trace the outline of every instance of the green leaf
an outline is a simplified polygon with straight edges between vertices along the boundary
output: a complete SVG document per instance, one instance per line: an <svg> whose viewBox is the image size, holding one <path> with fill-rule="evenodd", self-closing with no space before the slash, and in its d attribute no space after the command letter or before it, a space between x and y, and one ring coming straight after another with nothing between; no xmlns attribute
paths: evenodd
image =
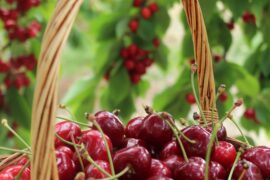
<svg viewBox="0 0 270 180"><path fill-rule="evenodd" d="M268 76L270 76L270 48L268 47L264 52L262 56L262 58L260 64L260 69L261 69L263 74L267 77Z"/></svg>
<svg viewBox="0 0 270 180"><path fill-rule="evenodd" d="M192 37L190 32L186 32L188 33L185 33L182 43L181 48L182 46L181 51L181 55L183 59L189 58L193 58L194 57L193 42Z"/></svg>
<svg viewBox="0 0 270 180"><path fill-rule="evenodd" d="M160 45L159 49L155 52L154 59L158 66L163 70L167 70L168 66L167 55L168 57L168 49L165 45L161 44L163 45Z"/></svg>
<svg viewBox="0 0 270 180"><path fill-rule="evenodd" d="M249 4L249 0L237 0L239 1L231 0L224 0L223 2L225 5L227 7L232 11L233 15L234 18L236 19L241 16L244 11L248 9L249 9L250 5Z"/></svg>
<svg viewBox="0 0 270 180"><path fill-rule="evenodd" d="M158 8L160 9L159 10L158 12L154 14L153 19L154 20L150 20L155 24L155 27L154 27L157 34L158 35L161 37L164 35L170 23L170 18L168 13L168 9L163 6L162 6Z"/></svg>
<svg viewBox="0 0 270 180"><path fill-rule="evenodd" d="M140 83L132 87L132 89L135 93L138 97L139 96L143 97L148 89L149 89L150 85L150 82L146 80L143 80L143 79L139 82Z"/></svg>
<svg viewBox="0 0 270 180"><path fill-rule="evenodd" d="M129 19L128 17L121 19L116 25L116 38L120 38L118 39L122 38L122 37L127 31L127 30Z"/></svg>
<svg viewBox="0 0 270 180"><path fill-rule="evenodd" d="M246 137L247 139L250 144L250 145L255 146L256 146L255 142L251 137L247 136ZM241 140L239 141L245 142L245 138L244 140L243 136L237 136L236 139Z"/></svg>
<svg viewBox="0 0 270 180"><path fill-rule="evenodd" d="M23 96L21 96L15 88L12 88L7 91L6 98L8 104L11 111L12 117L15 118L16 121L24 127L28 128L30 127L31 117L31 107Z"/></svg>
<svg viewBox="0 0 270 180"><path fill-rule="evenodd" d="M139 36L144 40L148 42L152 42L152 41L156 35L155 34L154 32L153 34L154 27L155 29L155 24L153 22L144 20L141 20L140 23L139 28L137 34L138 32L138 36Z"/></svg>
<svg viewBox="0 0 270 180"><path fill-rule="evenodd" d="M208 22L212 17L217 8L216 9L216 4L217 0L200 0L199 2L202 10L203 16L205 21Z"/></svg>

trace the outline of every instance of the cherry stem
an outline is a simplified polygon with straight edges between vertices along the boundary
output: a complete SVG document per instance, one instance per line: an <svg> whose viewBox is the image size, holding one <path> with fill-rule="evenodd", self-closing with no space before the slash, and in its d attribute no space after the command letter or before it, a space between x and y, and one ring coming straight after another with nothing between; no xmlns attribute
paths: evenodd
<svg viewBox="0 0 270 180"><path fill-rule="evenodd" d="M65 110L73 119L77 119L75 117L71 112L65 105L61 104L59 104L59 108Z"/></svg>
<svg viewBox="0 0 270 180"><path fill-rule="evenodd" d="M31 155L31 152L28 151L15 149L3 147L0 146L0 150L10 151L14 152L23 153Z"/></svg>
<svg viewBox="0 0 270 180"><path fill-rule="evenodd" d="M200 112L200 113L205 125L207 125L207 122L202 110L198 97L196 91L195 87L194 78L195 72L192 71L191 76L191 81L192 89L196 102L197 105Z"/></svg>
<svg viewBox="0 0 270 180"><path fill-rule="evenodd" d="M55 118L60 119L68 121L73 122L79 125L88 127L91 125L77 121L73 120L63 117L57 117Z"/></svg>
<svg viewBox="0 0 270 180"><path fill-rule="evenodd" d="M238 151L234 162L229 174L228 180L231 180L233 173L237 163L240 158L242 152L240 151Z"/></svg>
<svg viewBox="0 0 270 180"><path fill-rule="evenodd" d="M109 177L111 177L111 174L110 174L98 165L91 157L88 153L88 152L85 148L83 144L82 143L81 148L82 148L84 152L83 155L86 160L87 160L95 167L101 172L105 175Z"/></svg>
<svg viewBox="0 0 270 180"><path fill-rule="evenodd" d="M29 146L28 143L25 142L27 141L23 141L25 140L13 130L9 125L7 120L6 119L2 119L2 122L3 126L4 126L15 136L30 150L31 150L30 144Z"/></svg>
<svg viewBox="0 0 270 180"><path fill-rule="evenodd" d="M105 144L106 149L108 158L109 160L109 162L113 177L115 174L115 172L112 158L110 149L108 143L106 139L103 131L99 124L97 123L94 116L88 114L87 116L87 120L88 118L98 130L101 134L103 140Z"/></svg>
<svg viewBox="0 0 270 180"><path fill-rule="evenodd" d="M188 158L186 152L182 143L178 135L178 134L174 128L170 123L171 122L165 121L170 127L172 129L173 133L176 138L178 143L180 146L181 150L183 154L184 159L187 163L188 162Z"/></svg>
<svg viewBox="0 0 270 180"><path fill-rule="evenodd" d="M26 165L25 163L24 165L21 170L20 170L18 174L15 178L15 180L20 180L21 178L21 176L26 167L30 164L30 161L27 161Z"/></svg>
<svg viewBox="0 0 270 180"><path fill-rule="evenodd" d="M214 144L215 140L217 136L218 129L219 129L221 125L218 123L216 124L215 124L213 129L211 135L210 141L207 148L206 161L205 176L205 178L203 179L208 180L209 178L209 166L211 155L212 148Z"/></svg>
<svg viewBox="0 0 270 180"><path fill-rule="evenodd" d="M247 170L245 168L241 173L238 179L238 180L242 180Z"/></svg>
<svg viewBox="0 0 270 180"><path fill-rule="evenodd" d="M126 173L131 169L130 166L128 166L125 168L120 172L114 176L107 178L102 179L104 180L113 180L117 179L122 176Z"/></svg>
<svg viewBox="0 0 270 180"><path fill-rule="evenodd" d="M248 140L239 126L232 117L231 119L230 117L230 119L234 124L237 128L244 140L246 144L250 147L251 146Z"/></svg>
<svg viewBox="0 0 270 180"><path fill-rule="evenodd" d="M79 162L83 172L84 172L84 166L81 156L77 147L76 145L75 147L76 142L75 144L74 136L72 134L71 138L73 145L74 148L76 153L79 160Z"/></svg>
<svg viewBox="0 0 270 180"><path fill-rule="evenodd" d="M187 137L182 131L178 129L176 125L170 122L168 122L171 126L170 127L175 129L177 132L177 134L181 135L185 140L192 144L195 144L197 142L194 140L192 140Z"/></svg>
<svg viewBox="0 0 270 180"><path fill-rule="evenodd" d="M56 133L55 132L56 137L61 141L64 143L68 144L69 145L74 146L81 147L81 146L75 143L70 142L64 139Z"/></svg>

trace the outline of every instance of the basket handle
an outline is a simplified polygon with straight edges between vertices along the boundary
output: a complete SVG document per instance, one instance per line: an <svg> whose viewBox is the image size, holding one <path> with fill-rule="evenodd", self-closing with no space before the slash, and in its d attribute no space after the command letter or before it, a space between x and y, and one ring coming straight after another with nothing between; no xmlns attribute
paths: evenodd
<svg viewBox="0 0 270 180"><path fill-rule="evenodd" d="M59 0L50 21L47 26L42 42L41 50L38 63L37 70L36 86L34 96L32 115L31 138L32 149L31 170L31 179L40 179L41 176L43 180L48 180L52 179L57 180L58 176L56 164L56 160L54 150L54 139L55 129L54 127L57 107L58 95L58 76L60 56L63 48L65 44L82 1L83 0Z"/></svg>
<svg viewBox="0 0 270 180"><path fill-rule="evenodd" d="M217 122L218 118L218 113L216 108L215 95L216 92L215 87L214 73L213 72L212 56L208 40L208 38L203 16L200 5L198 0L182 0L184 9L187 19L192 35L194 49L195 57L196 62L198 66L198 79L199 91L200 103L207 122L212 122L212 119ZM201 125L203 122L201 119L200 121Z"/></svg>

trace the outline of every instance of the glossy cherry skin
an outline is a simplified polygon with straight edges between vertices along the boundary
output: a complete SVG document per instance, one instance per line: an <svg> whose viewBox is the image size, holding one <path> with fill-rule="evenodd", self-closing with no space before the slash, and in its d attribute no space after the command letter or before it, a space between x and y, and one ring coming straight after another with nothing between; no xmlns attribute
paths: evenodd
<svg viewBox="0 0 270 180"><path fill-rule="evenodd" d="M70 158L74 158L73 157L74 152L68 147L66 146L60 146L56 148L57 151L66 153Z"/></svg>
<svg viewBox="0 0 270 180"><path fill-rule="evenodd" d="M96 130L90 130L86 132L81 136L80 144L81 143L83 143L89 154L92 158L94 160L101 160L108 161L108 159L105 142L103 141L102 136L100 132ZM110 150L112 153L112 143L108 136L105 135L106 140L108 144Z"/></svg>
<svg viewBox="0 0 270 180"><path fill-rule="evenodd" d="M172 178L160 176L154 176L147 178L147 180L174 180Z"/></svg>
<svg viewBox="0 0 270 180"><path fill-rule="evenodd" d="M166 165L166 164L161 161L156 159L152 159L151 161L151 165L148 175L150 177L155 176L170 177L171 177L171 171Z"/></svg>
<svg viewBox="0 0 270 180"><path fill-rule="evenodd" d="M140 139L131 138L127 138L125 139L124 139L122 147L126 148L136 146L138 145L146 148L146 146L145 142Z"/></svg>
<svg viewBox="0 0 270 180"><path fill-rule="evenodd" d="M242 180L262 180L264 179L261 173L261 171L256 165L251 162L244 160L242 160L238 162L236 167L235 168L233 175L234 178L237 179L239 178L245 169L243 164L246 163L248 165L248 169L246 169L245 173Z"/></svg>
<svg viewBox="0 0 270 180"><path fill-rule="evenodd" d="M20 172L24 166L22 165L12 165L10 166L9 166L0 172L0 180L14 180L15 178ZM30 180L30 169L26 167L23 171L20 179L23 180Z"/></svg>
<svg viewBox="0 0 270 180"><path fill-rule="evenodd" d="M236 152L235 148L232 144L225 141L219 141L219 143L215 145L215 149L213 154L212 155L212 160L217 162L221 164L224 168L228 169L231 168L235 160L236 156Z"/></svg>
<svg viewBox="0 0 270 180"><path fill-rule="evenodd" d="M198 156L204 158L205 158L207 150L207 147L210 141L211 134L203 128L199 126L191 126L182 130L185 136L194 141L195 141L195 143L191 143L186 140L182 137L180 135L180 140L181 140L183 144L185 149L188 156Z"/></svg>
<svg viewBox="0 0 270 180"><path fill-rule="evenodd" d="M127 124L125 129L125 133L127 137L132 138L137 138L135 139L139 138L139 134L140 134L143 121L144 117L138 117L131 119Z"/></svg>
<svg viewBox="0 0 270 180"><path fill-rule="evenodd" d="M247 160L255 164L261 171L264 178L270 178L270 148L262 146L257 146L259 147L254 147L247 150L242 156L242 158Z"/></svg>
<svg viewBox="0 0 270 180"><path fill-rule="evenodd" d="M168 157L162 161L166 164L166 165L171 171L172 172L172 176L173 178L175 177L174 174L176 168L182 165L182 163L186 162L183 160L185 159L180 156L175 155L171 155L173 156Z"/></svg>
<svg viewBox="0 0 270 180"><path fill-rule="evenodd" d="M166 121L173 123L175 123L170 115L162 116L162 113L153 113L145 118L143 121L141 132L139 137L145 141L146 142L157 146L161 146L161 147L172 139L173 132L172 131L168 124L167 125Z"/></svg>
<svg viewBox="0 0 270 180"><path fill-rule="evenodd" d="M98 170L96 167L91 164L89 164L85 169L85 177L86 179L90 178L99 179L107 178L107 176ZM99 160L97 160L96 163L103 169L110 174L111 174L111 171L109 163L105 161Z"/></svg>
<svg viewBox="0 0 270 180"><path fill-rule="evenodd" d="M131 170L124 175L121 179L136 179L145 177L149 171L151 166L151 158L150 154L147 150L146 148L139 146L135 146L131 147L122 149L114 153L113 161L116 173L118 173L123 170L123 169L129 165L131 166Z"/></svg>
<svg viewBox="0 0 270 180"><path fill-rule="evenodd" d="M25 156L21 158L20 159L16 164L19 165L24 165L30 161L27 156Z"/></svg>
<svg viewBox="0 0 270 180"><path fill-rule="evenodd" d="M225 126L223 126L218 130L217 135L218 140L223 141L221 140L225 140L227 136L227 132ZM212 133L212 127L207 127L206 130L210 133Z"/></svg>
<svg viewBox="0 0 270 180"><path fill-rule="evenodd" d="M121 145L124 138L125 130L124 126L120 119L114 114L110 112L104 111L100 111L95 114L95 117L97 122L100 126L105 134L110 138L114 146L119 146Z"/></svg>
<svg viewBox="0 0 270 180"><path fill-rule="evenodd" d="M76 124L68 121L64 121L57 123L55 127L56 133L61 137L67 141L73 142L72 141L72 136L73 136L75 140L77 140L78 137L81 136L81 131L80 127ZM62 142L56 136L55 141L55 147L61 146L63 145L67 145Z"/></svg>
<svg viewBox="0 0 270 180"><path fill-rule="evenodd" d="M73 180L76 174L76 170L74 161L71 159L67 153L59 151L56 151L56 160L58 171L59 179L62 180Z"/></svg>
<svg viewBox="0 0 270 180"><path fill-rule="evenodd" d="M178 144L175 140L171 140L173 141L168 142L163 148L160 154L160 159L165 159L173 155L178 155L182 154L180 152L180 148Z"/></svg>
<svg viewBox="0 0 270 180"><path fill-rule="evenodd" d="M213 180L220 179L218 180L222 179L226 179L226 171L222 165L214 161L211 161L210 164L210 175L211 175L210 177L212 178L209 178Z"/></svg>
<svg viewBox="0 0 270 180"><path fill-rule="evenodd" d="M174 173L175 175L175 179L178 180L204 180L205 162L202 158L198 157L191 157L188 162L185 162L181 164L181 165L176 168Z"/></svg>

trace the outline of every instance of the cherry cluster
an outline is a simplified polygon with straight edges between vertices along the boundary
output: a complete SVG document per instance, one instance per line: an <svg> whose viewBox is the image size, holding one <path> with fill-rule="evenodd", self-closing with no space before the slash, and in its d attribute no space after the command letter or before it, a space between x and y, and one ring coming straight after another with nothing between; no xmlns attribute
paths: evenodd
<svg viewBox="0 0 270 180"><path fill-rule="evenodd" d="M78 122L66 119L56 124L55 128L56 130L55 149L58 171L60 180L71 180L75 178L83 177L86 179L101 179L106 178L128 180L128 179L167 180L175 179L178 180L204 180L207 167L209 179L226 179L229 177L235 179L256 179L260 180L270 178L270 148L262 146L254 147L249 146L241 147L237 150L239 146L232 143L228 139L225 127L220 125L217 129L211 126L191 125L186 127L181 130L176 126L175 121L171 115L165 112L154 112L148 108L146 108L147 115L135 117L128 122L125 127L117 115L118 114L105 111L98 112L94 115L87 115L92 125L85 124L86 129L81 129ZM13 178L22 170L21 178L25 180L30 179L30 170L29 165L24 165L29 161L27 156L20 159L17 163L8 167L0 172L0 179L7 177ZM207 152L211 153L208 160L207 159ZM212 136L216 139L214 142Z"/></svg>
<svg viewBox="0 0 270 180"><path fill-rule="evenodd" d="M153 56L154 50L149 50L139 47L140 45L133 42L134 43L130 43L127 47L122 47L120 51L120 55L123 61L123 65L124 67L128 72L130 79L130 80L133 84L137 84L140 82L141 78L146 72L148 68L152 65L154 61ZM134 17L129 21L128 26L128 27L130 31L126 34L129 34L131 38L132 37L137 35L137 32L140 27L140 22L142 18L145 20L150 21L152 16L156 13L158 12L159 8L156 2L148 3L147 0L134 0L133 3L133 7L135 8L139 8L139 10L138 15ZM152 40L152 44L153 48L158 48L160 45L160 41L158 37L156 37ZM107 72L105 76L107 80L109 77L109 72Z"/></svg>
<svg viewBox="0 0 270 180"><path fill-rule="evenodd" d="M2 47L1 51L10 51L11 56L14 53L9 48L15 40L20 43L24 43L31 38L35 38L41 30L41 26L36 20L32 20L28 25L24 25L27 19L26 14L31 8L36 7L40 4L40 0L6 0L6 6L0 8L0 20L2 21L4 29L7 32L8 42L4 47ZM11 87L18 89L29 86L30 80L27 75L28 71L33 71L35 67L36 63L36 57L32 54L28 54L26 55L12 56L7 59L0 58L0 73L4 76L3 80L2 85L0 100L0 107L4 106L4 91L8 90Z"/></svg>

